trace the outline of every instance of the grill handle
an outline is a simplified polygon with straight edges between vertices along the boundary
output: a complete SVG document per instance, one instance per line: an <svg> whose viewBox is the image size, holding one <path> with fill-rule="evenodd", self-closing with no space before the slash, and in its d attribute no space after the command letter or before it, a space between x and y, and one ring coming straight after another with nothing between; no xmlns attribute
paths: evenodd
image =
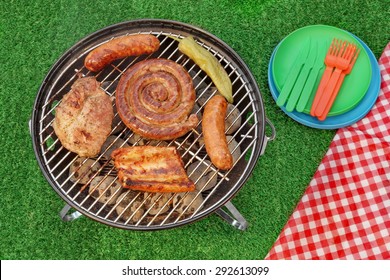
<svg viewBox="0 0 390 280"><path fill-rule="evenodd" d="M267 118L265 118L266 123L271 129L271 135L269 136L265 135L264 137L264 141L260 152L260 155L263 155L265 152L266 147L268 142L274 140L276 136L276 131L275 127L271 121Z"/></svg>
<svg viewBox="0 0 390 280"><path fill-rule="evenodd" d="M62 220L66 222L75 220L76 219L83 215L80 212L76 211L75 211L71 213L70 212L72 208L67 203L60 212L59 214Z"/></svg>
<svg viewBox="0 0 390 280"><path fill-rule="evenodd" d="M220 208L215 213L230 224L236 228L243 231L247 229L248 225L248 223L245 219L241 214L229 200L224 206L229 210L230 214Z"/></svg>

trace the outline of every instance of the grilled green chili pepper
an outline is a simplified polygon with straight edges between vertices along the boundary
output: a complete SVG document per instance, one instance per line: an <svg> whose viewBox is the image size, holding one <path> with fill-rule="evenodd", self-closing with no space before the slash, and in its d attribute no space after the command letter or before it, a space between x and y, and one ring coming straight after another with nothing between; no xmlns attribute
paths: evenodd
<svg viewBox="0 0 390 280"><path fill-rule="evenodd" d="M211 79L217 88L220 94L226 98L229 103L233 103L232 90L232 84L230 79L228 75L225 70L219 62L215 56L214 56L207 50L201 46L190 36L180 40L178 47L181 52L186 55L196 63Z"/></svg>

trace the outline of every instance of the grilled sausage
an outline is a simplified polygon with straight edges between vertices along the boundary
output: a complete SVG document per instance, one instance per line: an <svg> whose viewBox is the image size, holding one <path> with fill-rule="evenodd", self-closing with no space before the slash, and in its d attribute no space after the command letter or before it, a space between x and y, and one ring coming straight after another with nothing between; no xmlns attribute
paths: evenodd
<svg viewBox="0 0 390 280"><path fill-rule="evenodd" d="M171 60L161 58L142 60L133 65L122 74L116 90L116 107L123 122L134 132L148 139L159 140L169 140L180 137L187 133L198 125L198 120L197 115L192 113L196 97L195 90L190 76L183 66Z"/></svg>
<svg viewBox="0 0 390 280"><path fill-rule="evenodd" d="M110 41L99 46L90 52L85 59L84 64L87 69L91 71L95 72L99 71L109 64L115 60L123 58L129 56L138 56L144 54L149 54L157 51L160 45L159 40L155 36L146 34L137 34L135 35L129 35L120 37L110 40Z"/></svg>
<svg viewBox="0 0 390 280"><path fill-rule="evenodd" d="M225 133L225 120L227 108L227 103L226 99L222 96L216 95L209 100L206 104L204 111L202 122L202 128L206 150L210 158L212 163L218 168L222 170L226 170L230 169L233 165L233 158L229 150Z"/></svg>

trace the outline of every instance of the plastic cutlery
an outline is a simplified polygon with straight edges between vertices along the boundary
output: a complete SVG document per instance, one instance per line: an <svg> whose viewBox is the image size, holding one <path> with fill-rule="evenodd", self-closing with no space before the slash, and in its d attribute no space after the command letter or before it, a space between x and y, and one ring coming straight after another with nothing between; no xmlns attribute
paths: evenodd
<svg viewBox="0 0 390 280"><path fill-rule="evenodd" d="M336 39L333 39L324 60L326 67L326 68L322 76L320 83L318 87L311 107L310 114L315 117L315 112L318 105L322 96L322 94L332 74L338 56L340 52L340 50L339 45L340 41Z"/></svg>
<svg viewBox="0 0 390 280"><path fill-rule="evenodd" d="M303 112L312 94L313 90L314 87L321 69L324 67L324 58L327 50L326 47L328 43L323 43L318 45L318 53L312 69L308 77L305 85L303 89L296 107L296 111L299 112Z"/></svg>
<svg viewBox="0 0 390 280"><path fill-rule="evenodd" d="M293 66L289 72L287 79L284 85L283 86L279 96L277 99L277 105L281 107L285 104L288 98L297 78L306 59L310 48L310 40L308 40L304 42L304 43L299 54L294 62Z"/></svg>
<svg viewBox="0 0 390 280"><path fill-rule="evenodd" d="M338 80L334 90L330 99L323 112L321 116L317 117L320 121L324 121L326 118L332 106L341 87L343 82L346 75L350 74L358 56L360 52L360 49L358 49L347 69L342 72Z"/></svg>
<svg viewBox="0 0 390 280"><path fill-rule="evenodd" d="M315 62L315 60L317 56L317 42L315 42L314 47L311 47L308 56L298 77L295 83L289 98L287 102L286 109L288 112L292 112L295 108L297 103L300 98L301 94L306 82L311 70L312 69Z"/></svg>
<svg viewBox="0 0 390 280"><path fill-rule="evenodd" d="M344 41L340 48L340 54L337 59L335 65L335 69L332 74L323 92L320 100L315 110L314 115L318 117L322 115L331 97L337 83L337 82L343 71L347 69L351 62L356 52L356 46L348 42Z"/></svg>

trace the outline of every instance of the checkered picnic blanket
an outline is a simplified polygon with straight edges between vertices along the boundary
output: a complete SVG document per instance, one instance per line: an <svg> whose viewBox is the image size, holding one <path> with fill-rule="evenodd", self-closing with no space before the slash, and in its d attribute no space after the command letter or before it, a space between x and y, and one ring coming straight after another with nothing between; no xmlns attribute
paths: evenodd
<svg viewBox="0 0 390 280"><path fill-rule="evenodd" d="M323 159L302 198L270 251L265 259L390 259L390 42L378 62L381 73L381 89L376 103L368 114L354 125L338 130L332 142L328 151Z"/></svg>

